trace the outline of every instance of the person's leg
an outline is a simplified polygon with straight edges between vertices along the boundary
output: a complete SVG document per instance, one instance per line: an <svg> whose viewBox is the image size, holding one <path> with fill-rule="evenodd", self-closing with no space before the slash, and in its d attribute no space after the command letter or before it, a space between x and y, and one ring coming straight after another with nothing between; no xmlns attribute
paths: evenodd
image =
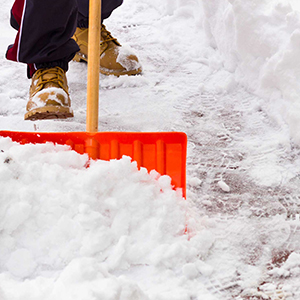
<svg viewBox="0 0 300 300"><path fill-rule="evenodd" d="M30 89L30 97L27 106L27 112L24 118L32 120L36 119L65 118L74 116L70 107L70 100L67 82L65 74L68 68L68 63L79 49L72 37L77 25L77 1L71 0L61 0L57 1L49 0L15 0L11 13L11 24L18 32L14 44L9 46L7 52L6 57L11 60L28 64L28 78L32 77L32 83Z"/></svg>
<svg viewBox="0 0 300 300"><path fill-rule="evenodd" d="M36 69L54 66L58 66L66 71L68 68L68 63L79 49L72 37L76 29L77 21L77 1L71 0L61 0L57 1L49 0L16 0L11 11L11 24L18 32L14 44L9 46L6 57L10 60L26 63L30 66L29 78Z"/></svg>
<svg viewBox="0 0 300 300"><path fill-rule="evenodd" d="M100 52L101 57L100 64L100 73L107 75L135 75L141 73L142 69L137 57L126 49L126 51L122 48L120 43L110 33L102 23ZM78 0L78 27L73 37L81 49L74 58L75 61L88 61L88 0ZM115 9L122 4L123 0L102 0L102 21L110 16Z"/></svg>
<svg viewBox="0 0 300 300"><path fill-rule="evenodd" d="M78 20L77 27L82 28L88 28L89 5L89 0L77 0L78 4ZM103 14L101 15L102 21L110 16L113 11L123 3L123 0L102 0L101 13Z"/></svg>

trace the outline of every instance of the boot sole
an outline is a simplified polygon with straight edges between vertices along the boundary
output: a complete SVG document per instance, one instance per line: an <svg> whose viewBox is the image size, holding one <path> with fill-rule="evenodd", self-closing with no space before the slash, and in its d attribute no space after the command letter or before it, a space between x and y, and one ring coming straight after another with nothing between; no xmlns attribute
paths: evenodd
<svg viewBox="0 0 300 300"><path fill-rule="evenodd" d="M140 68L136 70L126 71L122 71L110 69L104 68L100 66L100 73L104 75L113 75L118 77L119 76L127 75L131 76L134 75L138 75L142 73L142 69ZM85 54L77 53L73 59L73 61L79 62L83 62L88 63L88 59Z"/></svg>
<svg viewBox="0 0 300 300"><path fill-rule="evenodd" d="M33 121L37 120L54 119L64 119L74 117L72 109L68 107L56 106L45 106L43 107L37 108L30 111L25 114L24 119Z"/></svg>

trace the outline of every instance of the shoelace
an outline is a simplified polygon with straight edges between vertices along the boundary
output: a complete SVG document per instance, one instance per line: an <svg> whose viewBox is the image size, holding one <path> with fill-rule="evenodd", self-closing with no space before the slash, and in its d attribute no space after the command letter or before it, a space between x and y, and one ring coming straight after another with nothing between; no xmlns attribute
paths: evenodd
<svg viewBox="0 0 300 300"><path fill-rule="evenodd" d="M101 33L101 37L102 35L103 41L101 42L101 46L104 43L111 41L116 41L118 43L116 38L113 37L110 32L106 29L105 25L102 24Z"/></svg>
<svg viewBox="0 0 300 300"><path fill-rule="evenodd" d="M57 67L53 67L55 68L47 69L41 69L37 70L35 75L37 80L37 86L39 91L43 89L45 84L52 82L59 85L63 90L67 92L63 84L64 80L63 78L64 74L64 72L61 68ZM43 76L47 74L52 74L50 75L54 76L48 79L44 79Z"/></svg>

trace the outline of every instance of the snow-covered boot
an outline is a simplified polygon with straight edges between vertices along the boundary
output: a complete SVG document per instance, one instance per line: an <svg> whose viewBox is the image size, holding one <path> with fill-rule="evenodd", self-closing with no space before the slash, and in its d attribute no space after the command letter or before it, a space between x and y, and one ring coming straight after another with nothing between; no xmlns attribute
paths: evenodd
<svg viewBox="0 0 300 300"><path fill-rule="evenodd" d="M29 100L26 107L27 111L25 115L25 120L50 119L61 119L73 117L73 112L70 106L71 103L68 91L68 86L65 71L59 67L52 67L54 68L40 69L33 74L30 90Z"/></svg>
<svg viewBox="0 0 300 300"><path fill-rule="evenodd" d="M111 33L110 33L102 23L101 33L100 54L101 59L100 62L100 73L107 75L113 75L117 76L124 75L135 75L141 73L142 69L137 57L130 50L123 48L116 38L112 37ZM76 61L88 61L88 29L82 28L84 29L78 28L77 29L73 37L79 46L80 50L73 59Z"/></svg>

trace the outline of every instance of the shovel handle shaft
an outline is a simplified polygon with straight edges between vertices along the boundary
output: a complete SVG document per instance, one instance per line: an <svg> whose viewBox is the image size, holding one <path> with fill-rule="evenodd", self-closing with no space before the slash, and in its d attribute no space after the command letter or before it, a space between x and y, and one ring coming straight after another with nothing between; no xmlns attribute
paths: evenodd
<svg viewBox="0 0 300 300"><path fill-rule="evenodd" d="M99 103L99 79L100 57L100 46L101 24L101 0L89 0L89 21L88 44L88 63L87 86L87 110L86 131L92 133L98 131L98 125Z"/></svg>

